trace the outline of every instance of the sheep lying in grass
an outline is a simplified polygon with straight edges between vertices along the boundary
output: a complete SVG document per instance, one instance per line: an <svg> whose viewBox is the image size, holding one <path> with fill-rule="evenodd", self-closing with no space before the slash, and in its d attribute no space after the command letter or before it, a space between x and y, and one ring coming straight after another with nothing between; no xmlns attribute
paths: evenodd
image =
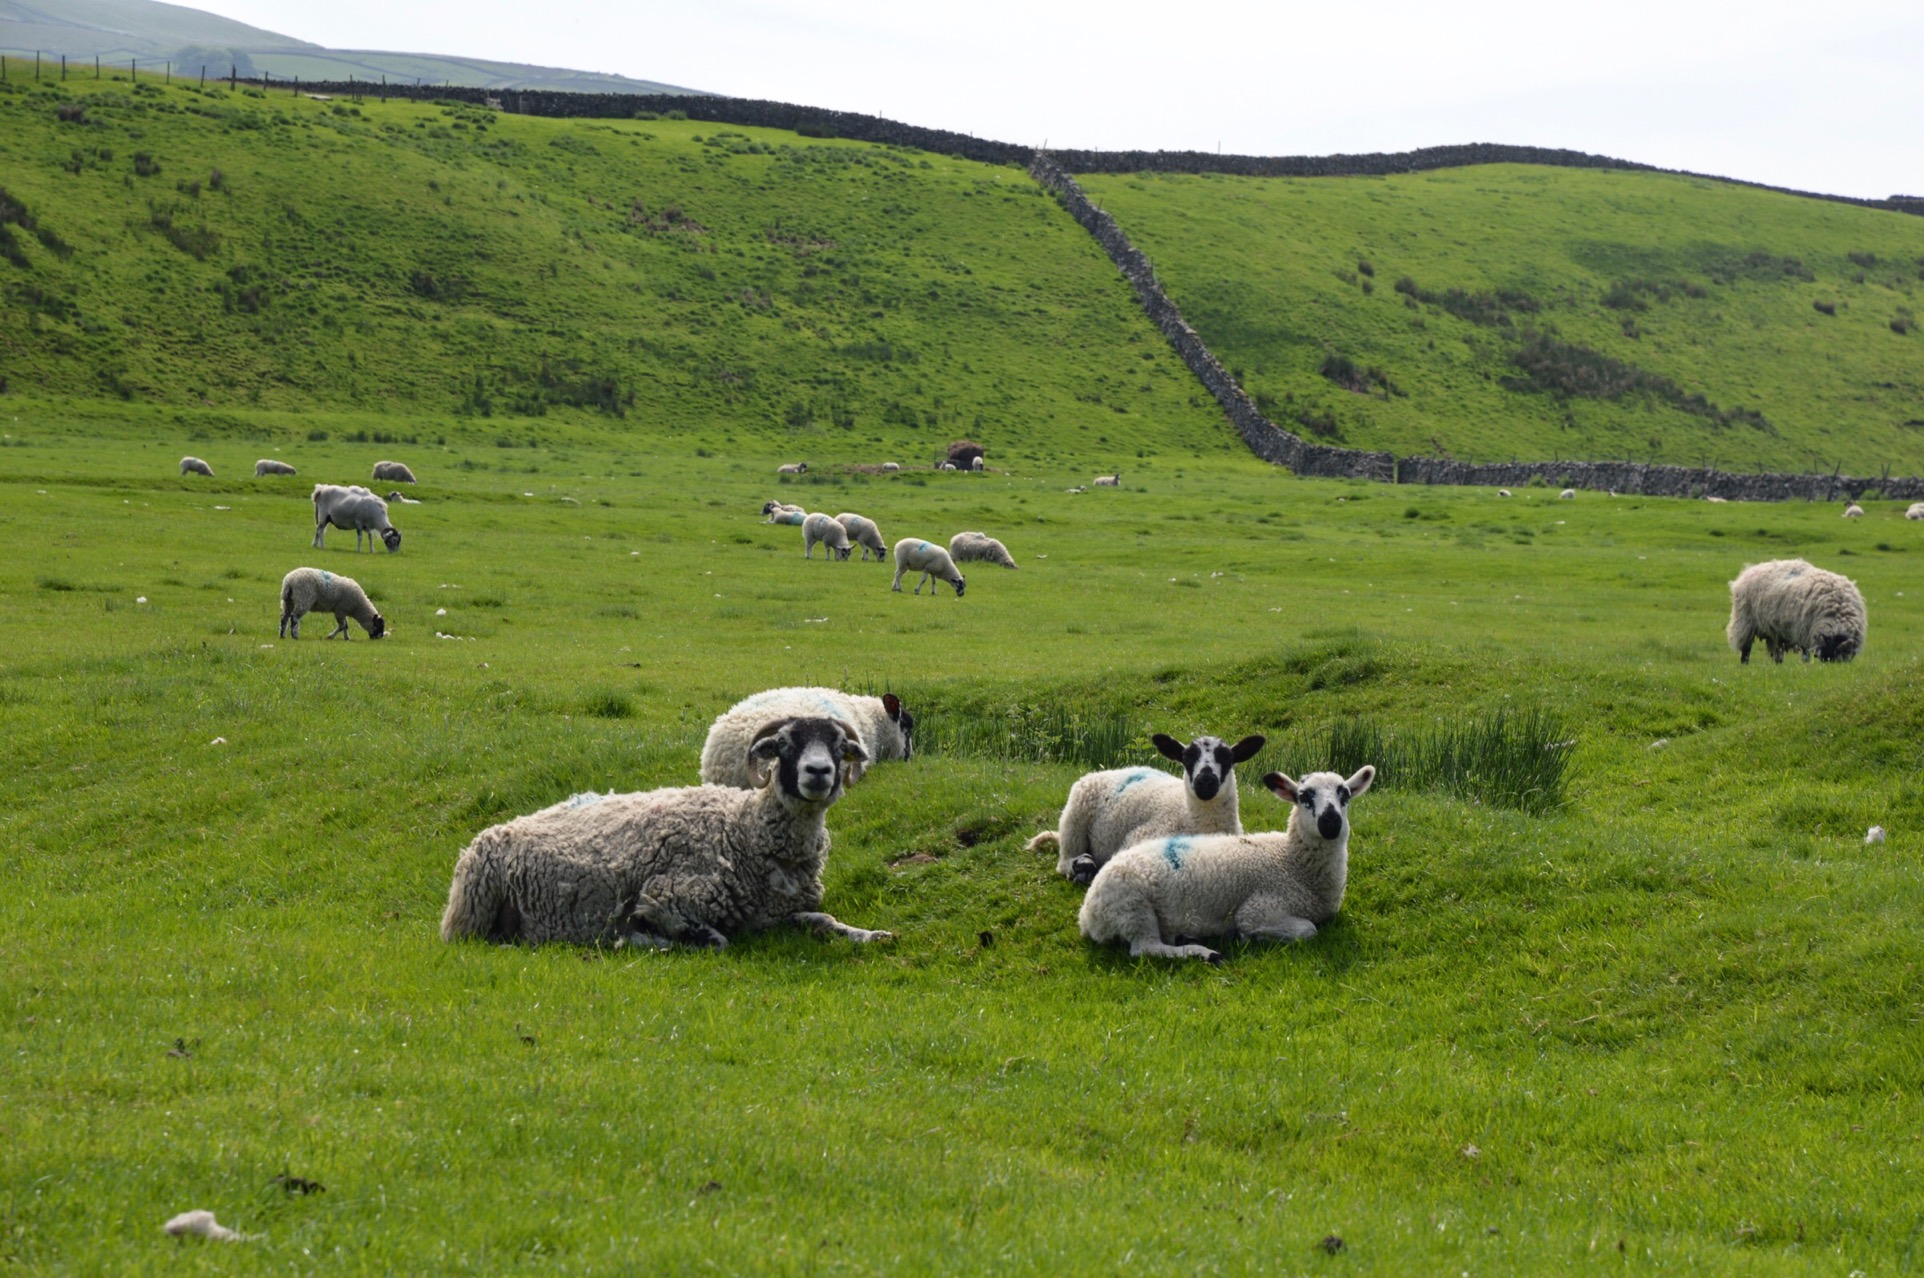
<svg viewBox="0 0 1924 1278"><path fill-rule="evenodd" d="M399 462L385 460L376 462L372 471L372 480L377 481L401 482L412 484L418 481L408 466Z"/></svg>
<svg viewBox="0 0 1924 1278"><path fill-rule="evenodd" d="M1731 583L1731 613L1727 628L1729 645L1740 653L1740 663L1748 663L1753 642L1762 638L1773 661L1781 663L1785 651L1798 650L1806 663L1814 652L1822 662L1849 661L1863 649L1866 633L1866 608L1861 594L1851 580L1795 558L1750 565Z"/></svg>
<svg viewBox="0 0 1924 1278"><path fill-rule="evenodd" d="M1140 842L1116 854L1095 876L1078 914L1081 932L1094 943L1126 942L1132 956L1198 958L1219 964L1221 955L1198 939L1307 940L1340 909L1347 883L1348 804L1372 785L1376 769L1367 765L1346 779L1336 772L1315 772L1295 781L1281 773L1266 774L1263 784L1292 807L1286 830L1280 833L1173 836Z"/></svg>
<svg viewBox="0 0 1924 1278"><path fill-rule="evenodd" d="M1239 834L1241 829L1234 765L1255 756L1266 740L1254 734L1231 746L1212 736L1200 736L1186 745L1165 733L1151 738L1160 753L1184 766L1181 779L1147 766L1087 773L1073 784L1056 830L1040 832L1025 845L1028 851L1058 850L1057 872L1079 884L1088 884L1101 866L1123 848L1152 838L1184 834Z"/></svg>
<svg viewBox="0 0 1924 1278"><path fill-rule="evenodd" d="M1573 500L1576 496L1575 489L1565 488L1558 495L1560 500Z"/></svg>
<svg viewBox="0 0 1924 1278"><path fill-rule="evenodd" d="M1014 569L1019 568L1002 542L978 531L962 531L953 536L948 547L951 559L956 562L983 561Z"/></svg>
<svg viewBox="0 0 1924 1278"><path fill-rule="evenodd" d="M183 476L189 474L198 474L210 478L214 477L214 473L208 463L201 459L190 455L183 457L180 461L180 472Z"/></svg>
<svg viewBox="0 0 1924 1278"><path fill-rule="evenodd" d="M398 550L402 535L389 522L387 502L363 487L316 484L312 494L316 526L313 548L323 548L324 531L330 526L355 532L359 552L363 534L367 534L369 550L377 533L390 552Z"/></svg>
<svg viewBox="0 0 1924 1278"><path fill-rule="evenodd" d="M348 623L350 618L359 622L371 639L381 639L386 632L384 618L374 607L360 585L350 578L311 567L299 567L285 575L281 587L280 637L298 639L301 617L312 611L334 614L339 625L326 638L349 638Z"/></svg>
<svg viewBox="0 0 1924 1278"><path fill-rule="evenodd" d="M1924 520L1924 501L1920 501L1909 506L1905 513L1905 519L1914 521Z"/></svg>
<svg viewBox="0 0 1924 1278"><path fill-rule="evenodd" d="M391 503L404 504L422 504L419 500L405 495L400 490L394 490L387 495L386 500Z"/></svg>
<svg viewBox="0 0 1924 1278"><path fill-rule="evenodd" d="M863 561L870 560L871 552L875 561L887 563L888 547L876 523L864 516L849 512L844 512L835 516L836 521L841 524L852 542L861 546Z"/></svg>
<svg viewBox="0 0 1924 1278"><path fill-rule="evenodd" d="M601 796L586 794L482 831L457 860L441 930L444 941L476 936L495 942L630 943L662 948L675 944L721 949L731 936L789 923L863 942L891 939L891 933L850 927L821 911L821 873L830 845L824 814L843 793L845 769L866 758L862 746L832 719L804 718L769 724L751 748L761 784L751 791L710 785Z"/></svg>
<svg viewBox="0 0 1924 1278"><path fill-rule="evenodd" d="M803 462L781 464L778 468L778 474L789 474L796 475L805 474L808 469L808 463Z"/></svg>
<svg viewBox="0 0 1924 1278"><path fill-rule="evenodd" d="M897 542L892 551L896 569L891 589L899 593L901 580L906 572L920 572L914 591L918 596L924 582L930 583L932 599L936 593L935 581L946 581L951 584L958 598L963 595L966 583L964 576L957 570L947 551L941 547L920 539L908 538Z"/></svg>
<svg viewBox="0 0 1924 1278"><path fill-rule="evenodd" d="M718 716L707 734L700 760L700 777L704 783L752 789L756 783L749 750L768 724L790 718L817 717L832 719L849 731L863 747L865 759L852 767L850 781L858 780L871 763L886 760L907 760L913 757L914 717L892 692L878 697L852 694L825 687L784 687L753 694Z"/></svg>
<svg viewBox="0 0 1924 1278"><path fill-rule="evenodd" d="M1113 474L1094 477L1092 482L1094 486L1101 486L1120 487L1122 475L1118 472Z"/></svg>
<svg viewBox="0 0 1924 1278"><path fill-rule="evenodd" d="M848 559L852 549L847 531L841 523L823 513L810 513L805 518L802 525L805 543L805 558L812 558L813 547L819 543L825 545L828 560Z"/></svg>
<svg viewBox="0 0 1924 1278"><path fill-rule="evenodd" d="M289 464L281 461L270 459L259 459L256 463L254 472L256 477L262 477L270 475L286 475L291 476L297 474L296 468Z"/></svg>
<svg viewBox="0 0 1924 1278"><path fill-rule="evenodd" d="M762 511L766 523L801 526L806 518L807 511L802 507L771 500L764 505Z"/></svg>
<svg viewBox="0 0 1924 1278"><path fill-rule="evenodd" d="M1848 503L1843 512L1842 517L1850 519L1862 518L1865 512L1855 501Z"/></svg>

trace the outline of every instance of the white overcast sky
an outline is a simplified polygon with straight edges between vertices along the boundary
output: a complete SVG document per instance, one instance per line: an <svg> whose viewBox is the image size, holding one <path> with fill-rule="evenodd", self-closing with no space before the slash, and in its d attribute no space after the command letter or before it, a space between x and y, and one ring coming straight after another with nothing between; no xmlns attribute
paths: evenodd
<svg viewBox="0 0 1924 1278"><path fill-rule="evenodd" d="M1268 155L1399 150L1475 141L1552 146L1799 189L1869 197L1924 191L1924 0L1469 0L1455 5L1425 0L1178 0L1165 4L982 0L963 5L894 0L383 0L190 0L190 6L331 47L454 54L616 73L710 91L856 111L1023 144L1110 149L1196 149Z"/></svg>

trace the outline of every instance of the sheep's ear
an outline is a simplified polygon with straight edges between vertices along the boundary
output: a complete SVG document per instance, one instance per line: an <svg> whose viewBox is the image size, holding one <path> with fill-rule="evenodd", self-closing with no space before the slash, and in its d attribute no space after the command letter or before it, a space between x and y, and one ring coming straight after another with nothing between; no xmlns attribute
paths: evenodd
<svg viewBox="0 0 1924 1278"><path fill-rule="evenodd" d="M901 711L901 704L898 697L892 693L885 693L882 699L885 710L891 719L899 722Z"/></svg>
<svg viewBox="0 0 1924 1278"><path fill-rule="evenodd" d="M1297 798L1299 785L1292 779L1281 772L1272 772L1262 776L1262 784L1280 799L1293 804Z"/></svg>
<svg viewBox="0 0 1924 1278"><path fill-rule="evenodd" d="M1369 789L1375 779L1376 771L1373 765L1365 765L1348 779L1345 783L1350 792L1352 799L1362 794Z"/></svg>
<svg viewBox="0 0 1924 1278"><path fill-rule="evenodd" d="M1152 736L1152 742L1164 757L1180 762L1184 759L1185 745L1168 734L1158 733Z"/></svg>
<svg viewBox="0 0 1924 1278"><path fill-rule="evenodd" d="M778 735L790 724L788 719L766 725L758 731L749 748L750 759L768 760L777 757L783 745Z"/></svg>
<svg viewBox="0 0 1924 1278"><path fill-rule="evenodd" d="M859 765L868 763L870 755L858 739L851 735L845 737L842 749L842 757L845 762L853 763Z"/></svg>
<svg viewBox="0 0 1924 1278"><path fill-rule="evenodd" d="M1231 749L1232 763L1245 762L1259 752L1266 742L1266 737L1260 734L1251 734L1240 741Z"/></svg>

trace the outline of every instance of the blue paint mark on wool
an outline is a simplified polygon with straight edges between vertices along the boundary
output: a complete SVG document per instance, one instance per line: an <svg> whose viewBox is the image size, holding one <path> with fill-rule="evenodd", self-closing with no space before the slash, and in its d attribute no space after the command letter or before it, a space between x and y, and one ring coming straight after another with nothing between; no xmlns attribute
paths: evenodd
<svg viewBox="0 0 1924 1278"><path fill-rule="evenodd" d="M1165 839L1163 847L1163 854L1173 870L1180 871L1182 867L1182 859L1190 850L1193 840L1185 835Z"/></svg>
<svg viewBox="0 0 1924 1278"><path fill-rule="evenodd" d="M332 574L325 570L319 570L321 579L325 583L332 580Z"/></svg>
<svg viewBox="0 0 1924 1278"><path fill-rule="evenodd" d="M1126 773L1117 783L1115 793L1120 794L1136 783L1143 781L1156 774L1150 768L1137 768Z"/></svg>
<svg viewBox="0 0 1924 1278"><path fill-rule="evenodd" d="M562 806L569 810L595 805L610 796L591 791L575 793L563 802Z"/></svg>

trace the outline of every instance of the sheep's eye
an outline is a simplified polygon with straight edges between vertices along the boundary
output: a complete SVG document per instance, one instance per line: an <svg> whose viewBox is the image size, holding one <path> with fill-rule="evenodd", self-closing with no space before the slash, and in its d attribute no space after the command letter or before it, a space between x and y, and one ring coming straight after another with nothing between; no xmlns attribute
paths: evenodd
<svg viewBox="0 0 1924 1278"><path fill-rule="evenodd" d="M1315 795L1314 790L1306 790L1301 792L1299 800L1304 806L1313 806Z"/></svg>
<svg viewBox="0 0 1924 1278"><path fill-rule="evenodd" d="M1338 793L1339 801L1344 804L1347 804L1351 797L1350 793L1346 787L1339 787Z"/></svg>

